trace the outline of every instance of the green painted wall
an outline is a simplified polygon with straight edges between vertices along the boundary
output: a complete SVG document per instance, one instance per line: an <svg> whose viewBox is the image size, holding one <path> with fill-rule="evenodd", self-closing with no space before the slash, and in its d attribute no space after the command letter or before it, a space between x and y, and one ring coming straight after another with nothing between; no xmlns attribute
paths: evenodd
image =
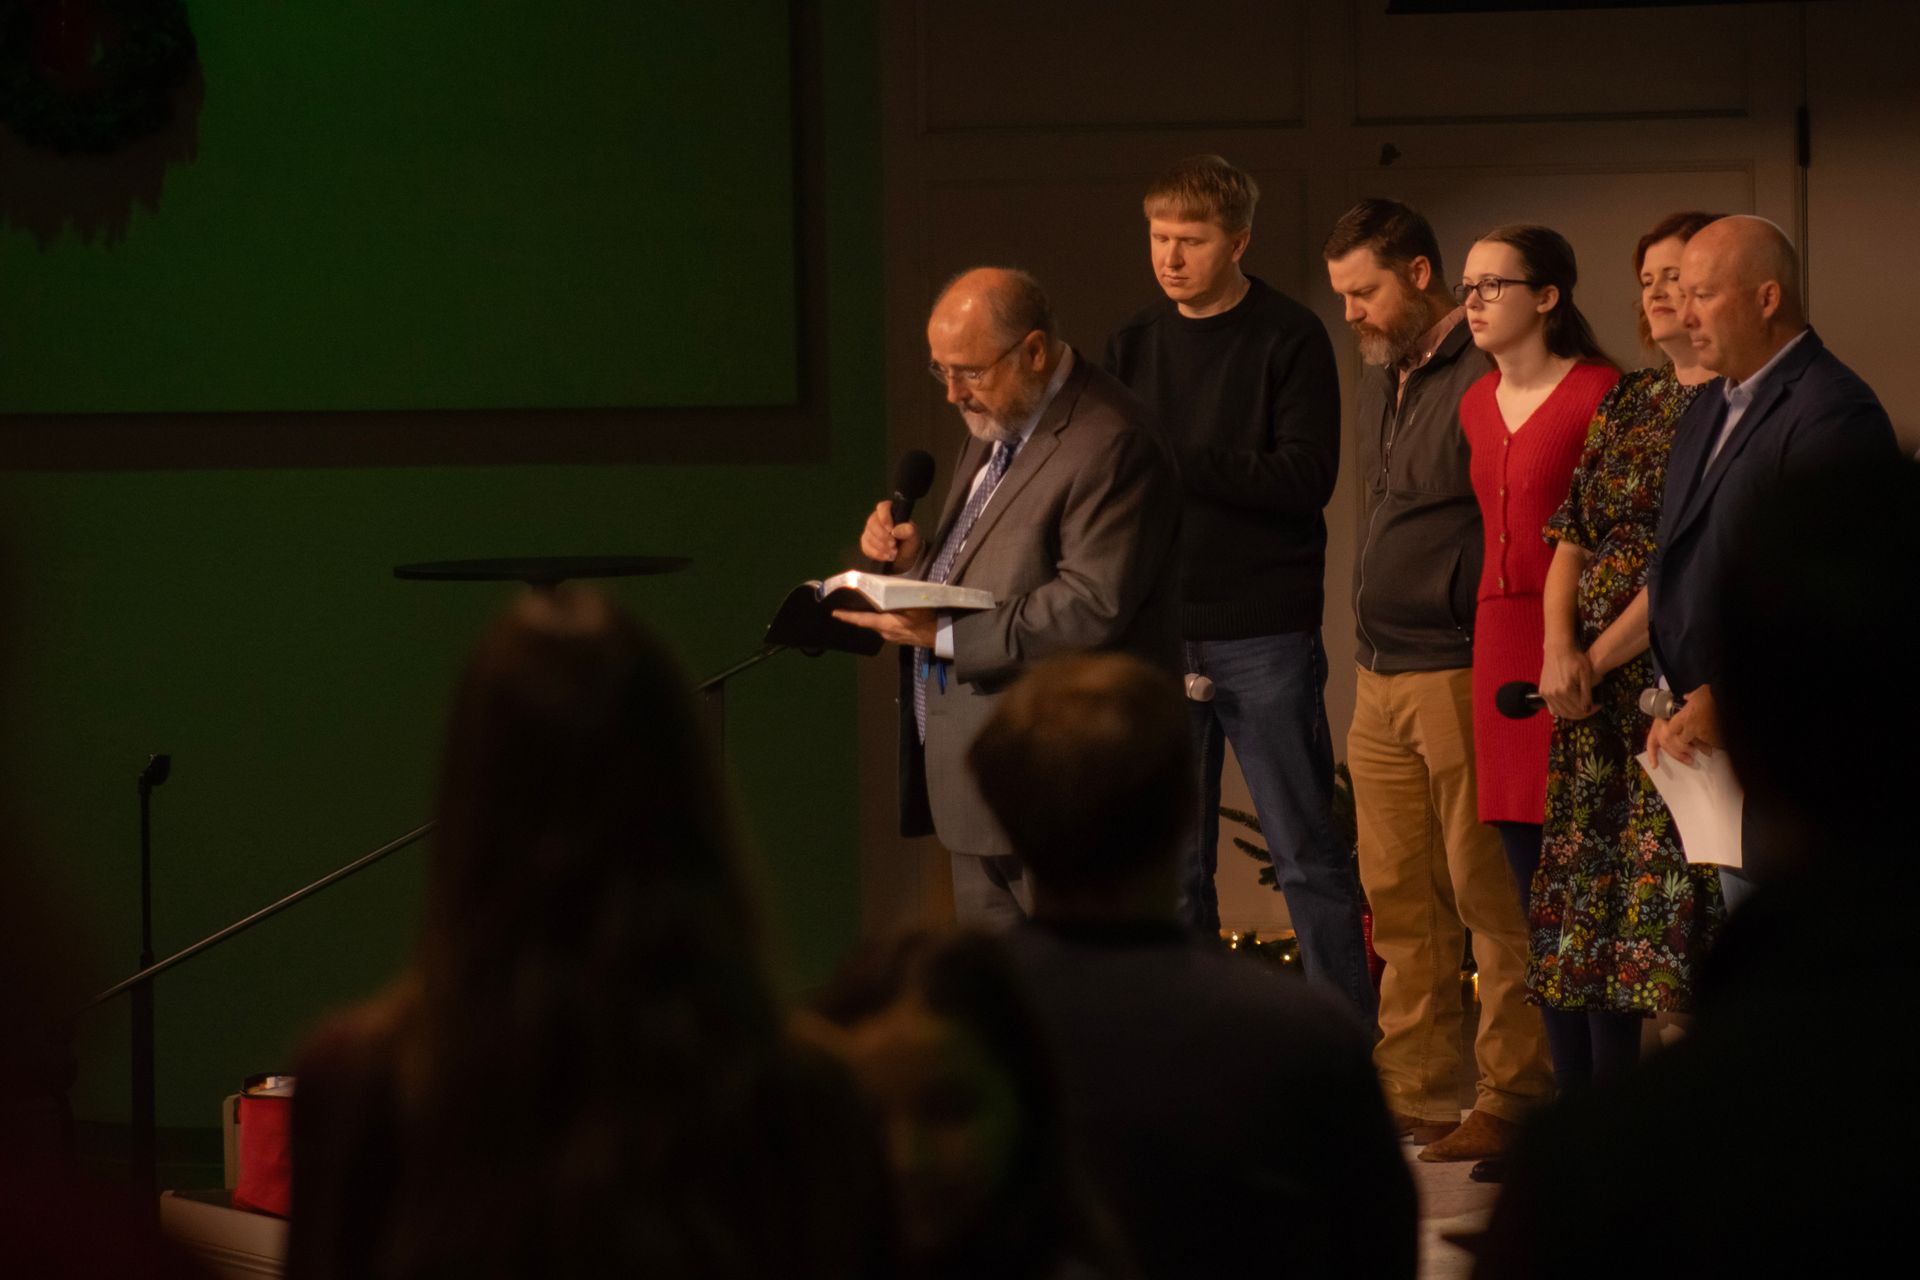
<svg viewBox="0 0 1920 1280"><path fill-rule="evenodd" d="M206 80L194 160L166 175L162 210L119 243L66 239L42 249L22 236L1 243L0 410L25 411L368 409L790 402L795 370L788 4L783 0L644 0L227 0L189 5ZM752 351L753 360L730 368L707 357L722 342Z"/></svg>
<svg viewBox="0 0 1920 1280"><path fill-rule="evenodd" d="M610 590L677 644L694 676L717 669L754 647L771 608L790 584L840 564L884 471L881 403L877 13L866 0L828 5L825 23L831 453L821 465L467 467L173 471L0 472L0 555L7 577L4 769L19 810L10 821L86 911L75 959L103 986L135 961L136 771L153 749L174 754L174 779L156 795L157 928L163 954L413 826L428 813L445 701L467 644L513 589L496 585L398 583L389 573L397 562L478 555L614 551L690 555L696 567L678 576L617 582ZM202 1127L243 1074L286 1066L301 1029L324 1009L373 991L403 959L421 897L421 857L412 850L158 982L161 1124ZM857 921L853 660L784 656L742 679L729 702L729 754L781 946L781 980L791 987L820 977L852 937ZM126 1117L125 1001L84 1016L77 1107L84 1120ZM786 341L703 349L699 374L711 386L773 386L792 374L791 322ZM123 244L87 251L100 270L173 244L174 178L159 209L137 215ZM627 192L631 202L666 209L693 240L728 222L697 182L683 192ZM672 113L692 89L674 78L632 86L633 100ZM523 196L564 222L578 193L532 187ZM210 63L203 137L219 137L223 95ZM422 5L470 24L490 8ZM676 315L684 298L661 296L653 310ZM786 141L785 116L763 124L770 138Z"/></svg>

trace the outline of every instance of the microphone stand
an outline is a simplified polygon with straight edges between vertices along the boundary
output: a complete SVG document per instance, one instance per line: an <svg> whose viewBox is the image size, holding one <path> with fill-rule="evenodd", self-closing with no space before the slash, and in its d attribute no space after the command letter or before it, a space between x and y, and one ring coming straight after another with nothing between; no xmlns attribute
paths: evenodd
<svg viewBox="0 0 1920 1280"><path fill-rule="evenodd" d="M149 979L133 988L130 1005L131 1041L131 1174L136 1187L149 1202L156 1190L157 1149L156 1134L156 1042L152 983ZM139 965L143 972L154 964L152 905L151 792L168 781L171 765L170 755L153 752L137 777L139 804L140 943Z"/></svg>
<svg viewBox="0 0 1920 1280"><path fill-rule="evenodd" d="M693 691L698 697L705 716L712 749L716 757L724 757L725 739L725 693L727 681L755 667L786 650L789 646L782 643L767 643L760 649L695 685Z"/></svg>
<svg viewBox="0 0 1920 1280"><path fill-rule="evenodd" d="M151 1074L151 983L154 978L337 883L356 874L392 854L422 840L436 829L438 822L430 820L307 885L156 962L151 953L150 921L143 920L142 968L91 998L84 1008L94 1008L130 991L137 1012L144 991L148 1009L147 1056L149 1078ZM715 718L724 712L725 682L788 649L786 645L770 644L694 686L694 690ZM144 918L148 891L146 847L148 786L142 774L142 894ZM136 1130L145 1114L150 1139L152 1114L150 1077L146 1083L148 1102L144 1112L138 1104L141 1049L136 1042ZM165 766L158 781L164 781ZM136 1132L136 1150L140 1135Z"/></svg>
<svg viewBox="0 0 1920 1280"><path fill-rule="evenodd" d="M417 842L432 832L438 824L429 821L307 885L157 962L153 962L90 999L84 1008L96 1007L124 993L141 988L163 973L344 879L365 869L390 854Z"/></svg>

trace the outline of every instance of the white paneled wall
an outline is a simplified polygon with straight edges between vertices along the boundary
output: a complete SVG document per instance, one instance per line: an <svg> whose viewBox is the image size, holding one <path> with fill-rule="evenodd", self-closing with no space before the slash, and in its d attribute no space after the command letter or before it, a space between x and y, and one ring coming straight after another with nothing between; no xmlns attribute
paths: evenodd
<svg viewBox="0 0 1920 1280"><path fill-rule="evenodd" d="M1332 330L1349 398L1358 367L1318 253L1328 226L1355 198L1377 194L1406 198L1430 214L1453 272L1475 234L1503 221L1543 221L1569 235L1584 268L1579 298L1611 353L1630 367L1646 359L1635 347L1630 252L1639 235L1663 214L1685 208L1759 212L1804 235L1794 122L1804 80L1801 5L1388 18L1380 0L1215 0L1207 5L1086 0L884 5L890 447L928 447L946 466L963 431L924 375L924 314L939 281L981 261L1027 266L1049 286L1070 342L1097 355L1114 323L1156 296L1137 197L1155 171L1185 154L1215 151L1254 173L1264 190L1247 268L1316 308ZM863 689L865 900L870 925L942 909L947 856L931 844L894 837L892 672L870 663ZM1352 475L1348 471L1328 513L1328 703L1337 745L1343 743L1353 695L1352 617L1347 601L1354 543ZM1223 915L1233 924L1271 928L1280 922L1277 895L1250 886L1254 863L1223 846ZM1822 3L1810 21L1847 26L1887 7ZM1229 778L1230 804L1246 794Z"/></svg>

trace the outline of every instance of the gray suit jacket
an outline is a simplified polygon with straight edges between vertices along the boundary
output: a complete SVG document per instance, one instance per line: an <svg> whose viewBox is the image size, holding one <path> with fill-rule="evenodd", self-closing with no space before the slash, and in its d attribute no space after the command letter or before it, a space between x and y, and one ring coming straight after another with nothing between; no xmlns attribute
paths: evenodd
<svg viewBox="0 0 1920 1280"><path fill-rule="evenodd" d="M1003 690L1033 661L1065 652L1127 650L1176 673L1179 657L1175 546L1182 498L1174 463L1148 425L1146 408L1120 383L1076 352L1074 368L1003 478L949 575L949 583L989 590L998 602L993 609L957 616L952 627L955 655L944 680L929 680L927 740L922 749L912 713L913 652L901 652L901 828L906 835L937 834L950 851L980 856L1005 856L1013 851L976 789L965 755ZM991 446L970 437L960 454L938 523L910 574L924 576L962 507Z"/></svg>

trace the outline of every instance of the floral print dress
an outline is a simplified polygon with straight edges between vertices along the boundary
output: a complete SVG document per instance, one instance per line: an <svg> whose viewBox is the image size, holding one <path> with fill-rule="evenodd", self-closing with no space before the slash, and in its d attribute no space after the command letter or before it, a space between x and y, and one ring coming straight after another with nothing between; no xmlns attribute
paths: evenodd
<svg viewBox="0 0 1920 1280"><path fill-rule="evenodd" d="M1670 813L1637 759L1651 722L1637 707L1638 696L1652 681L1651 658L1644 654L1609 673L1593 690L1597 713L1579 722L1555 719L1551 741L1542 855L1530 890L1528 986L1531 1000L1557 1009L1644 1014L1689 1008L1694 965L1724 914L1716 870L1686 863ZM1627 374L1598 406L1566 501L1544 529L1546 539L1576 544L1592 554L1578 581L1576 642L1587 647L1626 610L1646 581L1675 425L1701 388L1681 386L1669 366Z"/></svg>

